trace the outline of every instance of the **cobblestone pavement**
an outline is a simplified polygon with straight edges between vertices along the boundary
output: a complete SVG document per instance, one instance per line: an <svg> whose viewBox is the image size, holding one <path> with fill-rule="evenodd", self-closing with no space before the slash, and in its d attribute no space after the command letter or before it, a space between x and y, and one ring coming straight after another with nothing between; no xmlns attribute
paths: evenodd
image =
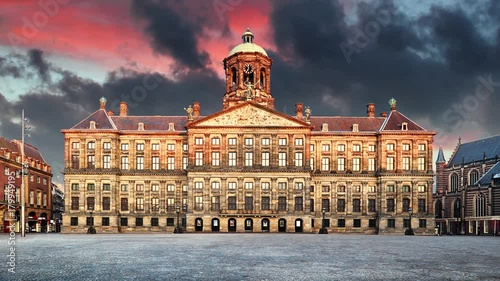
<svg viewBox="0 0 500 281"><path fill-rule="evenodd" d="M50 233L46 234L29 234L24 238L16 237L15 262L15 273L8 272L9 266L7 262L9 253L8 234L0 235L2 263L0 280L288 280L500 280L500 237L473 237L451 236L432 237L339 235L295 234L103 234L91 235Z"/></svg>

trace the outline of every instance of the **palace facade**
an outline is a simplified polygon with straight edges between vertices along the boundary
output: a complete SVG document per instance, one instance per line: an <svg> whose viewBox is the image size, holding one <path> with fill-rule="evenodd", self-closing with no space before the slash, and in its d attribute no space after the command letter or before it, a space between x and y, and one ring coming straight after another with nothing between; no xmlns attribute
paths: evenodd
<svg viewBox="0 0 500 281"><path fill-rule="evenodd" d="M362 117L314 116L310 108L297 102L294 117L275 110L270 81L272 62L265 50L253 42L254 36L248 29L243 35L243 43L235 47L224 61L226 84L221 111L205 116L200 116L200 104L195 102L186 109L186 116L130 116L126 103L121 102L119 115L106 110L106 98L100 99L100 108L72 128L63 130L65 141L65 200L64 232L85 232L92 223L99 232L122 232L145 231L173 232L179 223L186 232L317 232L323 225L332 233L402 233L411 224L417 234L433 234L432 187L433 183L432 150L434 132L426 130L397 110L395 99L390 100L390 112L375 116L375 104L367 104L367 115Z"/></svg>

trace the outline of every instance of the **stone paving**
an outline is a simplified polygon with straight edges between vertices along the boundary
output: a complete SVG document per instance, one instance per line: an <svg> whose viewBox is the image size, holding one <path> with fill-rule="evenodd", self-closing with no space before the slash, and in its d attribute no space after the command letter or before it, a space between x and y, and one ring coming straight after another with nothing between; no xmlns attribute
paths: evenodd
<svg viewBox="0 0 500 281"><path fill-rule="evenodd" d="M8 234L0 235L2 263L0 280L288 280L500 280L500 237L428 236L387 236L292 234L99 234L95 235L50 233L46 234L28 234L26 238L16 237L15 263L15 273L9 272L8 257L9 253Z"/></svg>

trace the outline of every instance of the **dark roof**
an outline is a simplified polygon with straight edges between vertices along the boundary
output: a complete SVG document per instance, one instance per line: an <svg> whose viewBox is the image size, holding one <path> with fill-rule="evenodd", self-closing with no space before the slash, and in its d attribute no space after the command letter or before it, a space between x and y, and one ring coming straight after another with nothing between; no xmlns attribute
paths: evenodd
<svg viewBox="0 0 500 281"><path fill-rule="evenodd" d="M405 121L407 124L407 130L410 131L426 131L425 129L407 117L403 114L395 110L394 110L390 112L380 130L381 131L401 131L402 129L402 125Z"/></svg>
<svg viewBox="0 0 500 281"><path fill-rule="evenodd" d="M493 159L500 156L500 135L491 137L467 143L461 144L459 146L453 157L448 164L448 166L458 165L462 163L462 162L467 163L473 162L480 161L484 159Z"/></svg>
<svg viewBox="0 0 500 281"><path fill-rule="evenodd" d="M446 162L442 148L441 146L439 149L438 156L436 162L437 163L446 163Z"/></svg>
<svg viewBox="0 0 500 281"><path fill-rule="evenodd" d="M1 137L0 138L0 148L5 148L20 155L21 153L21 148L22 142L18 140L9 140L5 138ZM27 157L32 158L42 162L46 162L45 161L42 155L39 150L35 147L25 142L25 146L24 150L26 158Z"/></svg>
<svg viewBox="0 0 500 281"><path fill-rule="evenodd" d="M174 123L174 127L176 131L185 131L184 125L186 124L187 120L187 116L122 116L124 117L116 116L110 116L113 122L118 130L138 130L138 123L140 122L144 123L144 131L168 131L169 127L169 123Z"/></svg>
<svg viewBox="0 0 500 281"><path fill-rule="evenodd" d="M377 132L386 118L380 117L348 117L336 116L330 117L312 116L310 117L311 123L314 127L313 131L321 131L324 123L328 124L328 131L348 131L352 132L353 124L358 124L358 128L359 132Z"/></svg>
<svg viewBox="0 0 500 281"><path fill-rule="evenodd" d="M104 109L100 109L90 115L72 128L73 129L90 129L90 122L95 120L96 124L96 129L116 129L116 128L109 117L107 113Z"/></svg>
<svg viewBox="0 0 500 281"><path fill-rule="evenodd" d="M496 177L500 175L500 162L497 162L491 169L480 178L478 182L482 185L489 185L491 182L493 177Z"/></svg>

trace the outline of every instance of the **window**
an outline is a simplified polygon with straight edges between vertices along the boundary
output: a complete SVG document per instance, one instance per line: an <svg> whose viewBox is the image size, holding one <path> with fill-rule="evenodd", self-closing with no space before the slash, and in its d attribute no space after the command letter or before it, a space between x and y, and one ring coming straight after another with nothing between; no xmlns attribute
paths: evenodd
<svg viewBox="0 0 500 281"><path fill-rule="evenodd" d="M338 219L337 222L337 227L345 227L345 219Z"/></svg>
<svg viewBox="0 0 500 281"><path fill-rule="evenodd" d="M261 141L261 145L264 146L269 146L270 144L270 139L268 138L262 138Z"/></svg>
<svg viewBox="0 0 500 281"><path fill-rule="evenodd" d="M406 198L404 198L403 201L403 212L408 212L410 207L410 199Z"/></svg>
<svg viewBox="0 0 500 281"><path fill-rule="evenodd" d="M368 161L368 171L375 171L375 159L373 158L369 158Z"/></svg>
<svg viewBox="0 0 500 281"><path fill-rule="evenodd" d="M122 184L121 187L121 191L123 192L127 192L128 190L128 185L126 184Z"/></svg>
<svg viewBox="0 0 500 281"><path fill-rule="evenodd" d="M102 217L102 226L107 226L111 225L109 223L109 217Z"/></svg>
<svg viewBox="0 0 500 281"><path fill-rule="evenodd" d="M301 152L296 152L295 155L295 165L296 167L300 167L303 166L303 153Z"/></svg>
<svg viewBox="0 0 500 281"><path fill-rule="evenodd" d="M357 228L361 227L361 219L353 219L353 227Z"/></svg>
<svg viewBox="0 0 500 281"><path fill-rule="evenodd" d="M235 146L237 143L236 138L229 138L228 141L228 145L233 146Z"/></svg>
<svg viewBox="0 0 500 281"><path fill-rule="evenodd" d="M212 152L212 166L219 166L220 164L220 152Z"/></svg>
<svg viewBox="0 0 500 281"><path fill-rule="evenodd" d="M262 166L269 166L270 162L270 153L268 152L262 152L261 156Z"/></svg>
<svg viewBox="0 0 500 281"><path fill-rule="evenodd" d="M253 138L245 138L245 145L249 146L253 145Z"/></svg>
<svg viewBox="0 0 500 281"><path fill-rule="evenodd" d="M197 182L195 182L195 189L201 190L203 187L203 182L199 181Z"/></svg>
<svg viewBox="0 0 500 281"><path fill-rule="evenodd" d="M253 210L253 197L247 196L245 198L245 210Z"/></svg>
<svg viewBox="0 0 500 281"><path fill-rule="evenodd" d="M143 170L144 168L144 158L143 156L140 156L136 157L136 169L139 170Z"/></svg>
<svg viewBox="0 0 500 281"><path fill-rule="evenodd" d="M136 210L139 211L143 211L144 209L144 198L140 197L141 198L136 198Z"/></svg>
<svg viewBox="0 0 500 281"><path fill-rule="evenodd" d="M328 199L322 199L322 211L324 208L325 212L330 212L330 200Z"/></svg>
<svg viewBox="0 0 500 281"><path fill-rule="evenodd" d="M261 200L261 210L270 210L270 197L262 197Z"/></svg>
<svg viewBox="0 0 500 281"><path fill-rule="evenodd" d="M327 152L330 151L330 145L328 144L322 144L322 150L323 152Z"/></svg>
<svg viewBox="0 0 500 281"><path fill-rule="evenodd" d="M153 143L152 146L152 150L155 151L159 151L159 147L160 147L159 143Z"/></svg>
<svg viewBox="0 0 500 281"><path fill-rule="evenodd" d="M72 169L79 169L79 163L80 159L79 155L72 155Z"/></svg>
<svg viewBox="0 0 500 281"><path fill-rule="evenodd" d="M136 220L135 225L141 227L143 226L143 218L136 218Z"/></svg>
<svg viewBox="0 0 500 281"><path fill-rule="evenodd" d="M451 192L456 192L458 191L459 179L458 174L454 173L453 173L450 178L450 182Z"/></svg>
<svg viewBox="0 0 500 281"><path fill-rule="evenodd" d="M374 219L369 219L369 223L368 227L376 227L376 221L378 220Z"/></svg>
<svg viewBox="0 0 500 281"><path fill-rule="evenodd" d="M88 142L87 148L90 150L94 150L95 148L95 142Z"/></svg>
<svg viewBox="0 0 500 281"><path fill-rule="evenodd" d="M426 199L418 199L418 212L425 212L426 210Z"/></svg>
<svg viewBox="0 0 500 281"><path fill-rule="evenodd" d="M152 227L156 227L159 226L159 219L157 218L151 218L151 225Z"/></svg>
<svg viewBox="0 0 500 281"><path fill-rule="evenodd" d="M175 224L174 219L175 218L167 218L166 225L169 226L174 226L174 222Z"/></svg>
<svg viewBox="0 0 500 281"><path fill-rule="evenodd" d="M112 186L108 183L103 183L102 187L103 191L110 191L111 189L110 187Z"/></svg>
<svg viewBox="0 0 500 281"><path fill-rule="evenodd" d="M253 152L245 152L245 166L252 166L253 164Z"/></svg>
<svg viewBox="0 0 500 281"><path fill-rule="evenodd" d="M104 155L103 158L103 168L106 169L110 169L111 167L110 168L111 160L111 156L109 155Z"/></svg>
<svg viewBox="0 0 500 281"><path fill-rule="evenodd" d="M421 193L425 192L426 188L426 186L424 185L418 185L418 192Z"/></svg>
<svg viewBox="0 0 500 281"><path fill-rule="evenodd" d="M128 218L121 218L120 221L120 226L128 226Z"/></svg>
<svg viewBox="0 0 500 281"><path fill-rule="evenodd" d="M418 170L420 171L424 171L425 169L425 157L419 157L418 160Z"/></svg>
<svg viewBox="0 0 500 281"><path fill-rule="evenodd" d="M42 193L39 191L37 191L37 204L38 206L42 205Z"/></svg>
<svg viewBox="0 0 500 281"><path fill-rule="evenodd" d="M315 209L314 206L315 208L314 200L315 199L310 199L310 212L314 212L315 210Z"/></svg>
<svg viewBox="0 0 500 281"><path fill-rule="evenodd" d="M152 184L151 187L151 191L156 192L160 191L159 190L159 184Z"/></svg>
<svg viewBox="0 0 500 281"><path fill-rule="evenodd" d="M278 189L282 190L286 190L287 186L287 183L285 182L279 182L278 185Z"/></svg>
<svg viewBox="0 0 500 281"><path fill-rule="evenodd" d="M337 164L337 170L340 171L344 171L345 169L345 158L340 157L339 159L338 157Z"/></svg>
<svg viewBox="0 0 500 281"><path fill-rule="evenodd" d="M410 186L406 185L403 185L402 188L402 192L410 192Z"/></svg>
<svg viewBox="0 0 500 281"><path fill-rule="evenodd" d="M427 220L425 219L419 219L419 227L422 228L426 228L427 226Z"/></svg>
<svg viewBox="0 0 500 281"><path fill-rule="evenodd" d="M376 212L376 203L375 199L368 199L368 212Z"/></svg>
<svg viewBox="0 0 500 281"><path fill-rule="evenodd" d="M388 185L386 188L386 192L395 192L395 186L393 185Z"/></svg>
<svg viewBox="0 0 500 281"><path fill-rule="evenodd" d="M295 146L303 146L303 140L304 142L303 138L298 138L296 139L295 140Z"/></svg>
<svg viewBox="0 0 500 281"><path fill-rule="evenodd" d="M71 226L78 226L78 217L71 217Z"/></svg>
<svg viewBox="0 0 500 281"><path fill-rule="evenodd" d="M361 212L360 199L353 199L353 212Z"/></svg>
<svg viewBox="0 0 500 281"><path fill-rule="evenodd" d="M303 197L295 197L295 211L303 211Z"/></svg>
<svg viewBox="0 0 500 281"><path fill-rule="evenodd" d="M175 199L173 198L167 198L167 211L171 212L175 211Z"/></svg>
<svg viewBox="0 0 500 281"><path fill-rule="evenodd" d="M34 191L31 190L29 193L29 200L31 205L34 205Z"/></svg>
<svg viewBox="0 0 500 281"><path fill-rule="evenodd" d="M229 152L228 155L228 166L236 166L236 152Z"/></svg>
<svg viewBox="0 0 500 281"><path fill-rule="evenodd" d="M183 193L187 193L188 191L188 185L183 185L182 187L182 191ZM184 199L186 199L185 197Z"/></svg>
<svg viewBox="0 0 500 281"><path fill-rule="evenodd" d="M129 168L129 160L128 156L122 156L121 159L121 169L128 170Z"/></svg>
<svg viewBox="0 0 500 281"><path fill-rule="evenodd" d="M195 139L195 145L203 145L203 138L198 137L196 138Z"/></svg>
<svg viewBox="0 0 500 281"><path fill-rule="evenodd" d="M228 185L228 189L233 190L235 190L237 186L237 183L235 182L229 182Z"/></svg>
<svg viewBox="0 0 500 281"><path fill-rule="evenodd" d="M403 221L403 226L404 228L408 228L410 225L410 220L408 218L404 218Z"/></svg>
<svg viewBox="0 0 500 281"><path fill-rule="evenodd" d="M421 151L425 151L426 149L426 145L424 144L418 144L418 150Z"/></svg>
<svg viewBox="0 0 500 281"><path fill-rule="evenodd" d="M128 151L129 149L129 144L127 143L122 143L121 146L121 150L124 151Z"/></svg>
<svg viewBox="0 0 500 281"><path fill-rule="evenodd" d="M353 192L357 193L361 192L361 186L357 185L358 186L352 186L352 188Z"/></svg>
<svg viewBox="0 0 500 281"><path fill-rule="evenodd" d="M236 197L234 196L229 196L228 199L228 210L236 210L237 208Z"/></svg>
<svg viewBox="0 0 500 281"><path fill-rule="evenodd" d="M359 158L353 158L353 171L359 171L361 170L360 165L361 159Z"/></svg>
<svg viewBox="0 0 500 281"><path fill-rule="evenodd" d="M102 209L105 210L110 210L110 197L103 197L102 200Z"/></svg>
<svg viewBox="0 0 500 281"><path fill-rule="evenodd" d="M340 152L345 152L345 145L343 144L338 144L337 147L337 151Z"/></svg>
<svg viewBox="0 0 500 281"><path fill-rule="evenodd" d="M175 185L173 184L167 184L167 192L175 192ZM201 186L203 185L203 182L196 182L202 185Z"/></svg>
<svg viewBox="0 0 500 281"><path fill-rule="evenodd" d="M268 182L262 182L261 185L261 189L264 190L269 190L270 188L270 183Z"/></svg>
<svg viewBox="0 0 500 281"><path fill-rule="evenodd" d="M216 145L216 146L220 145L220 138L216 137L214 138L212 138L212 145Z"/></svg>
<svg viewBox="0 0 500 281"><path fill-rule="evenodd" d="M245 182L245 189L253 189L253 183L251 182Z"/></svg>
<svg viewBox="0 0 500 281"><path fill-rule="evenodd" d="M469 177L469 185L473 185L478 181L479 177L479 172L476 170L474 170L470 172Z"/></svg>
<svg viewBox="0 0 500 281"><path fill-rule="evenodd" d="M220 209L220 197L218 196L212 196L211 205L211 210L214 211L219 211Z"/></svg>
<svg viewBox="0 0 500 281"><path fill-rule="evenodd" d="M312 156L310 159L310 169L313 170L314 170L314 159Z"/></svg>
<svg viewBox="0 0 500 281"><path fill-rule="evenodd" d="M168 157L167 158L167 170L174 170L175 168L175 157L170 156ZM158 159L158 169L159 167L159 157Z"/></svg>
<svg viewBox="0 0 500 281"><path fill-rule="evenodd" d="M310 152L313 152L314 150L315 145L314 144L310 144Z"/></svg>
<svg viewBox="0 0 500 281"><path fill-rule="evenodd" d="M345 199L337 199L337 212L345 212Z"/></svg>
<svg viewBox="0 0 500 281"><path fill-rule="evenodd" d="M368 192L371 193L375 193L376 191L376 186L369 186L368 188Z"/></svg>
<svg viewBox="0 0 500 281"><path fill-rule="evenodd" d="M286 197L282 196L278 197L278 211L286 211L287 209L286 201Z"/></svg>
<svg viewBox="0 0 500 281"><path fill-rule="evenodd" d="M203 152L201 151L197 151L195 154L195 165L198 166L202 166L203 164Z"/></svg>
<svg viewBox="0 0 500 281"><path fill-rule="evenodd" d="M71 190L74 191L78 191L79 189L79 184L77 183L72 183L71 186Z"/></svg>
<svg viewBox="0 0 500 281"><path fill-rule="evenodd" d="M80 147L80 143L78 142L72 142L72 149L79 149Z"/></svg>
<svg viewBox="0 0 500 281"><path fill-rule="evenodd" d="M329 171L330 158L324 157L323 157L321 161L321 170L324 171Z"/></svg>
<svg viewBox="0 0 500 281"><path fill-rule="evenodd" d="M387 157L387 170L394 170L394 158L392 157Z"/></svg>
<svg viewBox="0 0 500 281"><path fill-rule="evenodd" d="M151 199L151 205L152 209L151 210L155 212L159 211L159 198L157 197L155 197Z"/></svg>
<svg viewBox="0 0 500 281"><path fill-rule="evenodd" d="M326 185L322 185L322 191L323 193L328 192L330 192L330 186Z"/></svg>
<svg viewBox="0 0 500 281"><path fill-rule="evenodd" d="M395 228L395 219L387 219L387 227L390 228Z"/></svg>
<svg viewBox="0 0 500 281"><path fill-rule="evenodd" d="M395 208L395 204L394 204L395 202L393 198L391 198L386 200L387 206L387 212L394 212Z"/></svg>
<svg viewBox="0 0 500 281"><path fill-rule="evenodd" d="M211 184L211 188L214 189L220 189L220 182L212 182Z"/></svg>
<svg viewBox="0 0 500 281"><path fill-rule="evenodd" d="M72 197L71 200L71 210L79 210L79 197Z"/></svg>
<svg viewBox="0 0 500 281"><path fill-rule="evenodd" d="M405 144L402 145L402 150L405 151L409 151L410 149L410 144L405 143Z"/></svg>
<svg viewBox="0 0 500 281"><path fill-rule="evenodd" d="M160 168L160 160L159 156L153 156L152 159L152 170L159 170Z"/></svg>
<svg viewBox="0 0 500 281"><path fill-rule="evenodd" d="M188 166L188 157L183 157L182 160L183 170L186 170Z"/></svg>
<svg viewBox="0 0 500 281"><path fill-rule="evenodd" d="M295 189L298 190L302 190L303 188L303 183L301 182L296 182L295 185Z"/></svg>
<svg viewBox="0 0 500 281"><path fill-rule="evenodd" d="M285 138L279 138L278 141L278 145L281 146L286 146L287 144L287 139Z"/></svg>
<svg viewBox="0 0 500 281"><path fill-rule="evenodd" d="M129 209L128 202L128 198L121 198L121 211L128 211Z"/></svg>
<svg viewBox="0 0 500 281"><path fill-rule="evenodd" d="M410 170L410 158L408 157L403 157L402 160L402 169L407 171Z"/></svg>
<svg viewBox="0 0 500 281"><path fill-rule="evenodd" d="M88 168L90 169L94 169L95 167L95 156L93 155L88 155Z"/></svg>
<svg viewBox="0 0 500 281"><path fill-rule="evenodd" d="M361 145L357 144L354 144L353 147L353 152L360 152L361 150Z"/></svg>
<svg viewBox="0 0 500 281"><path fill-rule="evenodd" d="M144 143L137 143L136 146L136 150L139 151L144 151Z"/></svg>
<svg viewBox="0 0 500 281"><path fill-rule="evenodd" d="M279 152L278 165L278 166L282 166L280 167L286 166L286 161L287 163L286 158L286 152Z"/></svg>
<svg viewBox="0 0 500 281"><path fill-rule="evenodd" d="M87 186L87 191L95 191L95 184L93 183L88 183Z"/></svg>
<svg viewBox="0 0 500 281"><path fill-rule="evenodd" d="M394 151L394 149L395 145L391 143L390 143L385 147L387 147L387 151Z"/></svg>
<svg viewBox="0 0 500 281"><path fill-rule="evenodd" d="M368 151L371 152L375 152L375 145L371 144L369 145L368 146Z"/></svg>

